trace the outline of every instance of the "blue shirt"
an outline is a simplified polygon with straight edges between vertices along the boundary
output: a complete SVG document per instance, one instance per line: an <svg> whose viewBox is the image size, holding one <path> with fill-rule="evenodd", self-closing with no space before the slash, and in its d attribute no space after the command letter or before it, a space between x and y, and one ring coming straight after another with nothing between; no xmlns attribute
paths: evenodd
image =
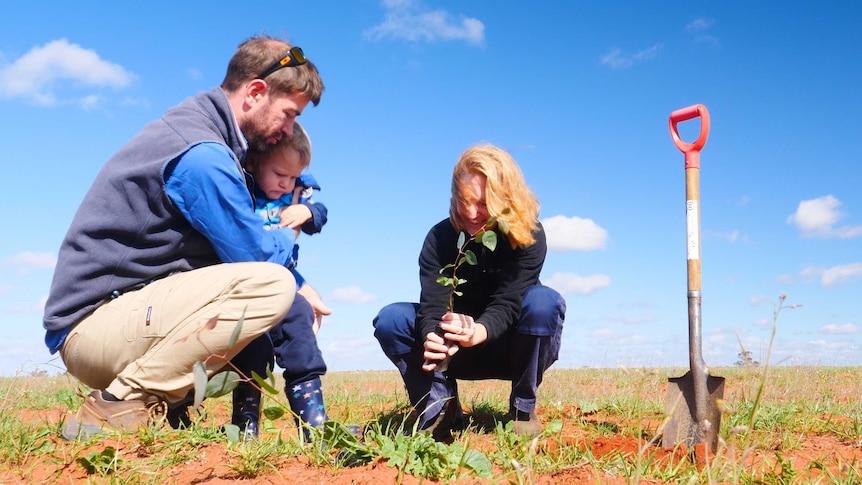
<svg viewBox="0 0 862 485"><path fill-rule="evenodd" d="M202 143L191 148L183 156L167 165L166 193L187 220L210 241L215 251L223 262L267 261L290 267L292 263L293 248L295 241L295 232L288 228L265 230L260 221L260 216L255 213L252 199L242 175L238 171L226 147L216 143Z"/></svg>

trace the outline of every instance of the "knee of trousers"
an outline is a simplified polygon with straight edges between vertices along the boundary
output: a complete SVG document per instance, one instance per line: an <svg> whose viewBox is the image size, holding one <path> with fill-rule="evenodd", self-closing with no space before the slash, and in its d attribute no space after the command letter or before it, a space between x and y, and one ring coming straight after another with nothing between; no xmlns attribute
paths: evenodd
<svg viewBox="0 0 862 485"><path fill-rule="evenodd" d="M413 333L416 312L414 304L402 302L388 305L381 309L373 320L374 334L386 356L395 356L409 353L416 342Z"/></svg>
<svg viewBox="0 0 862 485"><path fill-rule="evenodd" d="M566 303L563 297L556 290L545 286L537 285L528 289L523 300L521 316L517 328L517 333L522 334L540 336L552 336L560 333L565 319Z"/></svg>
<svg viewBox="0 0 862 485"><path fill-rule="evenodd" d="M250 291L254 292L256 298L265 299L273 314L284 317L292 307L296 293L296 281L292 273L285 267L278 264L266 262L252 262L248 263L231 263L235 265L242 265L250 268L245 284L249 286Z"/></svg>

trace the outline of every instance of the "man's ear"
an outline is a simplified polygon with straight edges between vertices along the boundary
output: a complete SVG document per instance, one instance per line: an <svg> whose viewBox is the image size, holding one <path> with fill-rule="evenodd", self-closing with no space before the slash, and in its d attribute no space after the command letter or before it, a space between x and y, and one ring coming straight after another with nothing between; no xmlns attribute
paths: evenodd
<svg viewBox="0 0 862 485"><path fill-rule="evenodd" d="M267 93L268 87L265 81L258 79L254 79L245 86L245 92L244 101L248 106L252 106L264 97Z"/></svg>

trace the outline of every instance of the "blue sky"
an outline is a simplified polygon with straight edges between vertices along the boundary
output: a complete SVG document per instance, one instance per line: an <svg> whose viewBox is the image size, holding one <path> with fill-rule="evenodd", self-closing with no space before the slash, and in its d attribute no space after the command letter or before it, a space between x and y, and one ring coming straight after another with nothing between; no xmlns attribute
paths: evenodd
<svg viewBox="0 0 862 485"><path fill-rule="evenodd" d="M761 2L533 2L394 0L279 2L266 0L245 6L230 2L149 2L118 6L115 2L6 2L0 8L0 134L7 171L0 192L0 375L63 369L42 344L41 316L58 248L77 206L103 162L144 125L187 97L220 84L230 55L241 41L258 32L281 36L302 47L321 72L327 88L319 107L309 107L301 118L314 143L311 171L324 187L318 197L330 210L330 221L321 234L302 238L300 268L335 311L324 322L319 341L331 370L392 369L373 338L371 320L385 303L418 299L417 256L427 229L447 215L451 167L465 147L488 141L511 151L540 200L550 245L542 280L565 294L568 308L559 367L663 367L688 365L684 157L671 142L667 118L672 111L699 103L709 108L712 130L701 154L702 314L704 356L711 366L733 365L742 346L764 362L779 294L796 307L781 312L772 357L773 364L862 365L862 311L858 302L862 285L862 122L862 6L854 2L767 1ZM683 139L694 140L699 122L682 123Z"/></svg>

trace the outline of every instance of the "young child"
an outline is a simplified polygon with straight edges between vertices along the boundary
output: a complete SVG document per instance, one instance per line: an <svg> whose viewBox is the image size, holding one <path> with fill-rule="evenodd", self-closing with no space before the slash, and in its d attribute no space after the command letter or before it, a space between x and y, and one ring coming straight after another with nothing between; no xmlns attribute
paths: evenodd
<svg viewBox="0 0 862 485"><path fill-rule="evenodd" d="M299 235L300 231L310 235L320 232L327 219L327 207L311 199L312 191L321 189L312 176L302 173L311 163L311 143L305 130L296 122L293 136L284 138L266 152L249 151L246 157L246 169L254 179L255 208L267 228L290 227ZM319 426L329 419L325 410L320 378L326 371L326 366L316 340L316 336L322 317L331 313L316 290L310 286L296 269L299 247L295 245L290 268L297 281L297 294L292 307L283 321L270 330L269 335L272 341L276 361L284 370L285 390L291 410L297 415L307 441L310 435L306 425ZM234 390L232 423L239 425L245 439L257 438L261 392L249 383L242 383Z"/></svg>
<svg viewBox="0 0 862 485"><path fill-rule="evenodd" d="M293 136L282 140L266 152L249 151L246 157L246 168L254 179L255 211L262 217L265 229L288 227L295 230L298 238L300 231L310 235L319 233L327 221L328 210L325 206L312 200L313 190L320 190L320 186L312 175L303 172L311 163L311 141L299 123L295 123ZM310 286L296 269L299 245L294 245L291 270L297 281L298 292L306 298L315 310L315 324L314 333L316 334L323 317L332 313L325 305L316 290Z"/></svg>

